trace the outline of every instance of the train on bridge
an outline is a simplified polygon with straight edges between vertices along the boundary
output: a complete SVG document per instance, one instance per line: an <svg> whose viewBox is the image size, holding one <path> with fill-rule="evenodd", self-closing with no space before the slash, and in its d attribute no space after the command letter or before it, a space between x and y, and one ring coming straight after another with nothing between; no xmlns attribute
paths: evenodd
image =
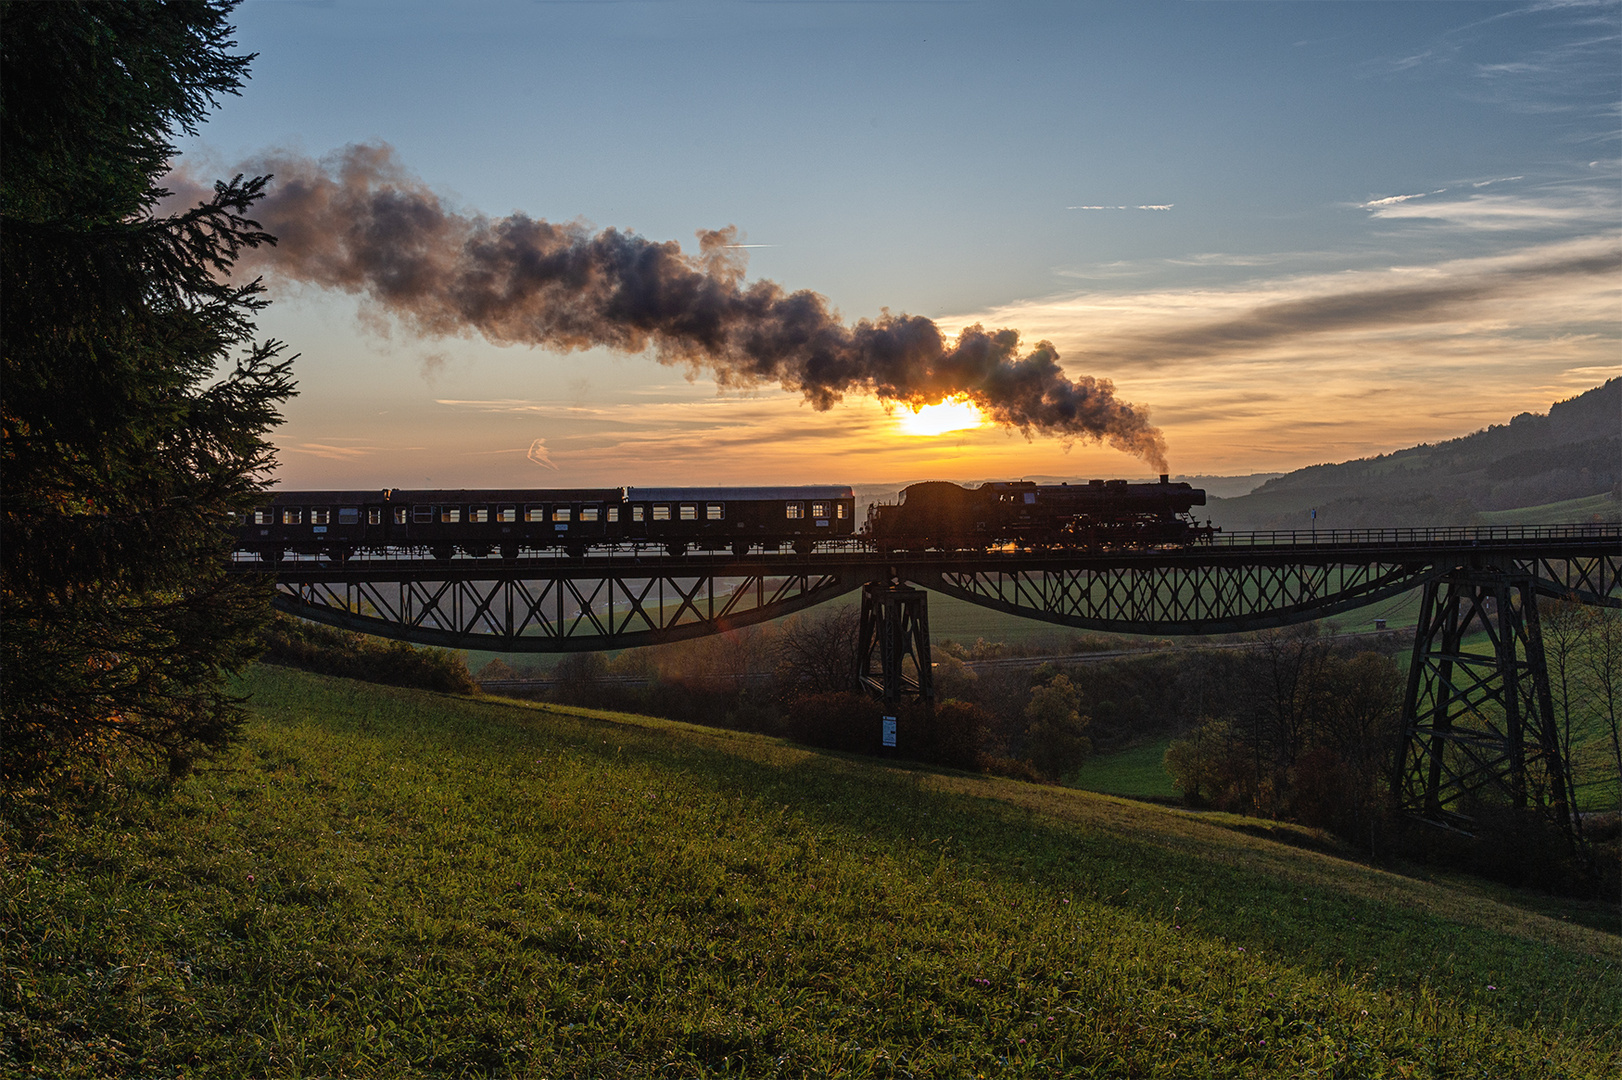
<svg viewBox="0 0 1622 1080"><path fill-rule="evenodd" d="M1194 521L1190 508L1205 504L1205 491L1161 477L1159 483L1095 480L1085 484L987 483L974 488L938 481L910 485L895 504L875 504L858 527L856 493L850 486L728 487L282 491L257 508L237 530L237 550L274 565L290 553L342 562L359 553L421 552L445 562L457 555L513 561L525 555L560 553L582 558L595 550L650 547L676 557L691 551L730 552L735 556L784 550L808 554L831 541L861 542L882 552L917 550L985 550L1010 544L1028 549L1086 549L1179 546L1209 538L1213 530Z"/></svg>

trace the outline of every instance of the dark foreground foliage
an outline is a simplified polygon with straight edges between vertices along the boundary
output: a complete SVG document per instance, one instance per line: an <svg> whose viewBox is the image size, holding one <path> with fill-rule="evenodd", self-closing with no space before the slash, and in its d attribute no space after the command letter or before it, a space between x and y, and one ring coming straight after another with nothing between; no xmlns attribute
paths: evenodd
<svg viewBox="0 0 1622 1080"><path fill-rule="evenodd" d="M253 315L264 305L257 283L230 284L229 273L241 249L273 241L248 218L264 179L220 183L208 202L170 218L153 217L177 133L191 134L223 94L236 92L251 57L233 53L225 2L143 3L4 3L0 41L0 289L6 308L0 331L3 499L0 503L0 788L12 793L82 786L120 757L134 755L176 774L229 740L242 715L225 679L253 658L257 627L268 611L268 586L225 576L232 515L250 507L274 456L265 436L293 388L280 343L254 341Z"/></svg>

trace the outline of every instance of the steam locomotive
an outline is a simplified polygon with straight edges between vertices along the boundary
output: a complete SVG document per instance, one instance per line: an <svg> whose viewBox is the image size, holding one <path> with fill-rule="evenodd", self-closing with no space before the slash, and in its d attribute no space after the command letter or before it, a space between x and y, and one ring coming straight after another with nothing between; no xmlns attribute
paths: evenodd
<svg viewBox="0 0 1622 1080"><path fill-rule="evenodd" d="M1005 543L1028 549L1116 548L1184 545L1211 537L1213 528L1195 523L1190 508L1206 504L1205 492L1182 482L1172 484L1164 473L1157 483L1130 483L1124 480L1093 480L1085 484L1038 484L1027 481L986 483L975 489L939 481L916 484L903 490L899 504L871 506L863 533L881 551L936 549L984 549Z"/></svg>
<svg viewBox="0 0 1622 1080"><path fill-rule="evenodd" d="M822 541L860 537L880 551L982 549L1008 543L1027 548L1139 547L1188 544L1210 536L1213 531L1192 521L1190 508L1205 504L1205 492L1163 477L1158 485L1096 480L1084 485L1039 485L1029 481L988 483L974 489L936 480L906 487L898 503L874 505L858 534L855 490L845 486L409 490L281 491L251 513L238 529L236 549L275 565L290 552L342 562L361 551L420 550L443 562L456 555L513 560L524 554L562 553L580 558L593 549L627 545L652 547L677 557L689 551L729 551L736 556L788 548L805 555Z"/></svg>

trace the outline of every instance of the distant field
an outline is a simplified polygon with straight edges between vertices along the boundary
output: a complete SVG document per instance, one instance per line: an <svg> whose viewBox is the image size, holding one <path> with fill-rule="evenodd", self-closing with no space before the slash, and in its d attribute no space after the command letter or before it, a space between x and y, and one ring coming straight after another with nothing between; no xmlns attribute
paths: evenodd
<svg viewBox="0 0 1622 1080"><path fill-rule="evenodd" d="M1478 515L1484 524L1497 525L1531 525L1581 523L1596 520L1615 522L1622 519L1622 508L1608 493L1537 506L1501 511L1483 512Z"/></svg>
<svg viewBox="0 0 1622 1080"><path fill-rule="evenodd" d="M1166 739L1112 754L1098 755L1088 759L1077 773L1066 779L1066 786L1080 790L1127 796L1176 796L1178 792L1163 765L1164 754L1171 740Z"/></svg>
<svg viewBox="0 0 1622 1080"><path fill-rule="evenodd" d="M240 747L179 785L169 802L117 798L85 826L60 821L39 845L0 844L0 1074L23 1076L388 1076L392 1077L1041 1076L1611 1077L1622 1071L1622 943L1614 904L1584 905L1446 879L1402 876L1326 855L1324 837L1292 827L1133 803L1097 795L816 753L764 738L629 717L424 694L260 667L242 683L255 713Z"/></svg>

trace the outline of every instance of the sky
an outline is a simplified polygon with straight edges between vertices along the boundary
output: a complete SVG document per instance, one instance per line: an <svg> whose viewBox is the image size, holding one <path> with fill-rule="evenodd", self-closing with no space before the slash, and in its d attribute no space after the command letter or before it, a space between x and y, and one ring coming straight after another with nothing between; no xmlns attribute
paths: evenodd
<svg viewBox="0 0 1622 1080"><path fill-rule="evenodd" d="M249 82L180 147L178 185L270 169L284 247L240 272L263 274L273 299L258 327L296 352L300 392L275 435L286 488L832 483L1153 475L1161 466L1140 435L1151 424L1172 474L1273 473L1453 437L1578 394L1622 372L1622 6L1617 3L1398 3L556 2L248 1L234 13L240 50L257 53ZM907 405L874 397L872 379L808 402L804 368L747 370L660 335L566 334L532 305L494 322L431 292L465 290L466 272L428 282L404 305L389 260L417 251L415 267L466 262L396 230L379 241L378 270L299 260L311 245L358 245L327 217L302 228L294 180L338 176L365 160L373 194L410 191L450 217L452 240L544 221L577 244L633 236L733 298L814 291L835 329L907 315L934 321L949 348L966 327L1019 331L1013 358L1058 356L1051 376L1138 426L1132 439L1025 419L927 436Z"/></svg>

